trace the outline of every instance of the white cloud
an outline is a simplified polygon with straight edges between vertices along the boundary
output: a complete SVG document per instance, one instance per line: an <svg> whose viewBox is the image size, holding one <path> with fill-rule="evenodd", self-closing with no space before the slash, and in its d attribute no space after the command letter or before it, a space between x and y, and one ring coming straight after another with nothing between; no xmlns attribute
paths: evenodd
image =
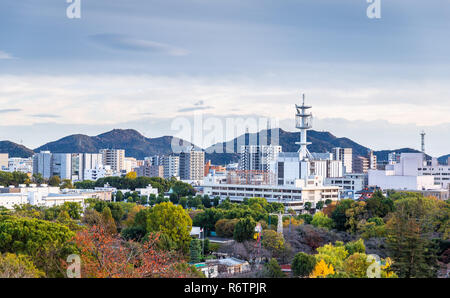
<svg viewBox="0 0 450 298"><path fill-rule="evenodd" d="M0 60L3 60L1 59L5 60L14 59L14 57L8 53L4 52L5 51L0 51Z"/></svg>
<svg viewBox="0 0 450 298"><path fill-rule="evenodd" d="M92 127L112 127L126 123L143 121L147 126L146 131L152 131L152 137L168 133L162 129L149 127L148 117L152 118L152 127L159 119L167 124L168 119L190 116L186 111L202 108L210 115L257 115L274 118L293 120L294 104L300 100L300 92L305 92L307 102L313 106L312 112L316 119L315 128L328 130L340 136L345 136L370 147L378 143L385 146L392 142L394 148L402 147L402 143L415 144L415 129L420 128L448 127L450 110L450 86L444 82L400 84L393 86L363 86L355 88L344 88L328 87L324 84L311 85L309 89L299 90L298 86L257 78L252 79L236 77L219 79L181 76L177 77L170 77L143 75L95 75L38 76L26 75L20 76L0 75L0 106L4 109L22 111L13 113L3 113L0 119L0 126L7 127L50 123L68 126L86 125ZM408 143L398 135L407 127L413 143ZM450 144L436 144L434 152L446 152ZM322 120L337 118L343 120L335 122ZM370 136L377 130L383 132ZM345 121L353 123L350 127ZM390 129L395 133L387 134ZM371 132L364 136L364 131Z"/></svg>

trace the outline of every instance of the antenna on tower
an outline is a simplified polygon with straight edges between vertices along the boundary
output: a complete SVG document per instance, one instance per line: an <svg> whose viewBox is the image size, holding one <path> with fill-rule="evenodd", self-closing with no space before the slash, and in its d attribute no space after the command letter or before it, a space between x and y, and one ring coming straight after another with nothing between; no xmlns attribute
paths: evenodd
<svg viewBox="0 0 450 298"><path fill-rule="evenodd" d="M426 135L424 131L422 130L421 134L420 132L421 138L421 152L424 153L425 153L425 135Z"/></svg>

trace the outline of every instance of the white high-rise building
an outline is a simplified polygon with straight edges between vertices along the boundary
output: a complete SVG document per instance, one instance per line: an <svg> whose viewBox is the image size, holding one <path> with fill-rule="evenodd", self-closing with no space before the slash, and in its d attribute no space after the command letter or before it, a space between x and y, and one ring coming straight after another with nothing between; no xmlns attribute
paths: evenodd
<svg viewBox="0 0 450 298"><path fill-rule="evenodd" d="M345 174L346 173L351 173L353 172L353 168L352 164L353 160L353 153L352 148L344 148L336 147L332 149L333 159L341 161L343 165Z"/></svg>
<svg viewBox="0 0 450 298"><path fill-rule="evenodd" d="M41 174L45 179L49 179L52 175L52 155L50 151L41 151L41 152L34 155L33 158L33 174Z"/></svg>
<svg viewBox="0 0 450 298"><path fill-rule="evenodd" d="M270 163L274 162L278 157L279 153L282 152L282 147L273 145L246 145L241 147L239 166L239 170L246 170L269 171L270 169Z"/></svg>
<svg viewBox="0 0 450 298"><path fill-rule="evenodd" d="M138 167L137 163L137 159L132 157L125 157L124 162L124 169L126 173L132 172L133 171Z"/></svg>
<svg viewBox="0 0 450 298"><path fill-rule="evenodd" d="M116 172L120 172L126 169L125 166L125 150L121 149L101 149L100 152L103 156L103 165L106 165L110 166L112 170Z"/></svg>
<svg viewBox="0 0 450 298"><path fill-rule="evenodd" d="M61 180L63 180L67 179L72 180L72 154L60 153L53 153L51 157L51 176L59 176Z"/></svg>
<svg viewBox="0 0 450 298"><path fill-rule="evenodd" d="M80 153L52 153L49 151L41 151L41 152L33 156L33 174L40 173L46 180L52 176L58 176L61 180L68 179L74 181L81 181L86 179L84 176L86 170L97 168L102 166L102 154Z"/></svg>
<svg viewBox="0 0 450 298"><path fill-rule="evenodd" d="M174 177L180 177L180 157L176 155L169 155L165 156L162 156L158 159L160 164L152 163L152 165L162 165L163 167L164 178L167 179Z"/></svg>
<svg viewBox="0 0 450 298"><path fill-rule="evenodd" d="M180 179L183 180L197 180L195 181L202 180L204 177L205 153L206 152L200 151L196 151L192 147L185 150L180 153Z"/></svg>

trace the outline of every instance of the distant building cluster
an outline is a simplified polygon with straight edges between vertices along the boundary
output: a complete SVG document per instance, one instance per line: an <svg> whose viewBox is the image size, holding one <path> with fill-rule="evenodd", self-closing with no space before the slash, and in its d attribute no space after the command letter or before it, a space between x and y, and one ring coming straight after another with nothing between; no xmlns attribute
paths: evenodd
<svg viewBox="0 0 450 298"><path fill-rule="evenodd" d="M307 131L312 128L312 115L303 98L303 105L296 105L296 126L300 132L298 152L284 152L281 146L273 144L250 144L246 141L239 149L239 162L225 165L214 165L205 160L205 152L192 146L186 147L179 153L149 156L141 160L131 157L127 157L124 149L102 149L97 153L53 153L49 151L42 151L29 158L8 157L8 154L0 153L0 170L5 171L18 171L30 174L40 174L46 179L55 176L75 182L87 180L95 181L101 178L115 176L123 176L134 171L138 177L157 177L180 180L191 184L202 194L238 202L250 197L264 197L270 202L278 202L284 204L286 208L299 212L309 208L314 208L319 202L334 201L346 198L357 200L369 198L376 189L387 190L415 191L445 199L449 198L450 184L450 157L447 165L442 165L434 158L427 161L425 153L390 153L387 161L378 162L377 157L371 149L366 154L355 154L352 148L335 147L329 152L308 152ZM22 195L18 200L26 201L32 199ZM422 133L422 150L424 150L424 133Z"/></svg>

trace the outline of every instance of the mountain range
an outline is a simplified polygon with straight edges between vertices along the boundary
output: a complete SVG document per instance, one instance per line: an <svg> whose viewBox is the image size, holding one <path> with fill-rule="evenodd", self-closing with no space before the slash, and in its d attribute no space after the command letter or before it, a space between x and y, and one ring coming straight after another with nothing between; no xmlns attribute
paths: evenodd
<svg viewBox="0 0 450 298"><path fill-rule="evenodd" d="M142 159L147 156L169 154L172 152L172 143L181 144L187 146L191 145L200 150L200 148L184 140L170 136L166 136L155 138L148 138L144 136L137 131L132 129L114 129L114 130L95 136L89 136L81 134L70 135L56 141L48 143L32 150L24 146L8 141L0 141L0 153L8 153L12 157L30 157L36 152L47 150L56 153L78 153L82 152L91 153L95 153L104 148L125 149L126 156ZM219 143L205 149L206 153L206 159L210 159L213 164L226 164L232 162L237 162L239 157L237 153L214 153L214 148L233 148L233 152L239 152L238 145L259 142L264 143L266 135L270 138L272 131L263 130L259 133L248 133L240 136L228 142ZM370 149L355 142L348 138L338 138L329 132L309 130L307 140L312 143L308 148L312 152L331 152L333 147L352 148L354 154L364 156L367 154ZM299 149L295 142L299 140L299 132L289 132L278 128L278 144L281 145L284 152L295 152ZM390 152L420 152L410 148L402 148L395 150L390 150L374 151L379 161L386 161ZM446 155L439 158L440 163L445 163L450 155Z"/></svg>

